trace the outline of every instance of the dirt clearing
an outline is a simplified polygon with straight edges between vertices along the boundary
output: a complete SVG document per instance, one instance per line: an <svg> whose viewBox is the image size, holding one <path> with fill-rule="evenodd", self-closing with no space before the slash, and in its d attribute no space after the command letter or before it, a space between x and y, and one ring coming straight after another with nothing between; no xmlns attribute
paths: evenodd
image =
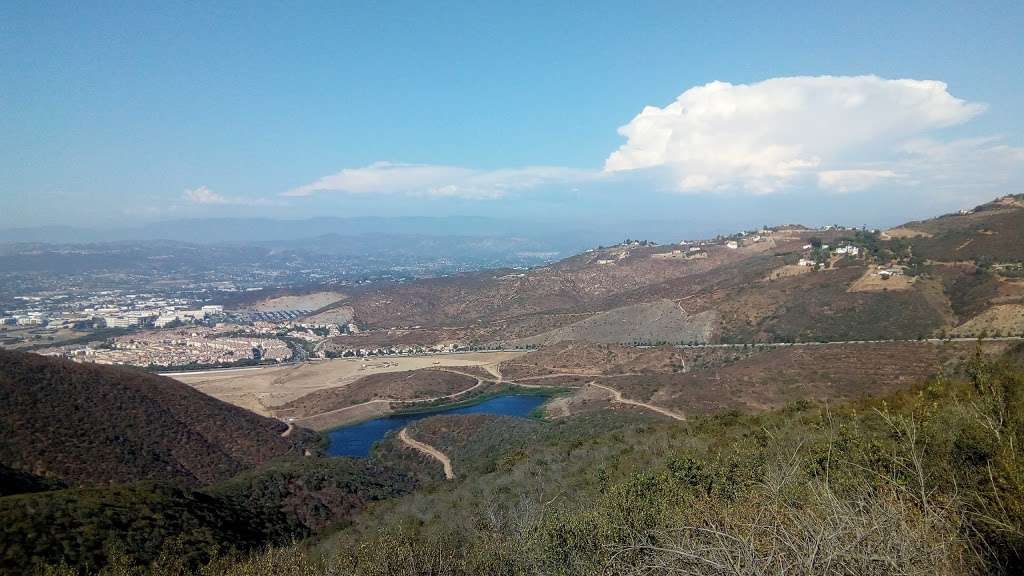
<svg viewBox="0 0 1024 576"><path fill-rule="evenodd" d="M271 415L273 409L315 391L345 386L361 378L375 374L413 370L432 367L479 366L495 364L522 356L526 352L482 352L478 353L443 354L426 356L347 359L328 360L287 366L272 366L258 369L209 371L195 374L177 374L172 377L214 397L264 415Z"/></svg>
<svg viewBox="0 0 1024 576"><path fill-rule="evenodd" d="M864 274L851 285L848 290L850 292L875 292L908 290L913 287L916 277L908 276L903 274L883 276L879 274L879 269L875 266L871 266L866 270Z"/></svg>

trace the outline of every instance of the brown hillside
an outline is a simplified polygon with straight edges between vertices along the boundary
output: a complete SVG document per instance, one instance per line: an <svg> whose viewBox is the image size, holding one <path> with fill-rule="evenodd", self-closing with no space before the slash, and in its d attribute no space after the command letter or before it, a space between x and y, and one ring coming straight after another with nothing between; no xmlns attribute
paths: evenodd
<svg viewBox="0 0 1024 576"><path fill-rule="evenodd" d="M689 414L706 413L734 409L751 412L779 407L796 400L809 399L836 402L900 390L939 372L945 367L971 356L979 345L973 342L902 342L898 343L788 346L759 351L729 363L699 368L682 373L616 377L598 381L620 390L626 398L643 401ZM1002 344L991 344L992 349L1002 349Z"/></svg>
<svg viewBox="0 0 1024 576"><path fill-rule="evenodd" d="M429 326L461 327L483 323L505 322L526 316L599 312L630 304L649 301L654 298L634 300L626 296L662 283L698 275L726 264L739 262L761 254L770 249L767 245L731 250L720 245L707 247L708 257L703 259L678 259L652 258L654 254L671 253L672 247L650 247L618 246L575 256L552 265L519 273L507 270L497 270L396 284L376 285L354 294L344 305L353 307L358 320L373 329L420 325ZM581 318L560 318L560 326ZM783 245L799 244L799 240L792 240Z"/></svg>
<svg viewBox="0 0 1024 576"><path fill-rule="evenodd" d="M78 485L94 483L120 483L146 479L176 482L187 485L204 485L227 479L242 471L300 448L295 441L281 436L288 426L281 422L258 415L207 396L180 382L137 370L76 363L31 354L0 350L0 436L0 463L13 469Z"/></svg>
<svg viewBox="0 0 1024 576"><path fill-rule="evenodd" d="M738 249L728 249L721 240L701 245L699 258L689 256L690 247L624 244L587 252L544 267L523 271L495 270L406 283L388 283L356 288L343 303L371 333L395 337L398 328L416 335L416 341L457 341L480 345L546 345L569 340L614 343L647 342L713 342L832 341L871 339L914 339L950 331L996 304L1024 304L1024 283L1012 283L1015 262L1024 261L1024 199L1007 196L964 213L904 224L898 233L876 237L852 230L780 230L761 242L741 241ZM859 257L833 258L828 267L815 273L796 263L810 251L802 247L816 237L825 243L858 242L862 252ZM877 271L896 265L908 267L907 275L885 281ZM992 272L978 272L974 266L962 267L956 262L972 262Z"/></svg>
<svg viewBox="0 0 1024 576"><path fill-rule="evenodd" d="M976 208L969 213L948 215L924 221L908 223L900 228L920 232L924 234L904 239L912 246L915 255L931 260L946 261L991 259L997 261L1011 261L1018 262L1024 260L1024 202L1014 197L1005 197Z"/></svg>

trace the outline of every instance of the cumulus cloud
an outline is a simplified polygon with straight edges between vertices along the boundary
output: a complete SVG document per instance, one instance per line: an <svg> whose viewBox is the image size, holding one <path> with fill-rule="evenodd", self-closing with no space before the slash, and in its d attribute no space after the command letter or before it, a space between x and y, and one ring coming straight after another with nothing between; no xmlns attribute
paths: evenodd
<svg viewBox="0 0 1024 576"><path fill-rule="evenodd" d="M647 106L619 131L627 141L605 159L603 168L588 170L543 166L485 170L456 166L381 162L347 169L282 193L286 196L308 196L324 192L358 194L497 199L522 191L585 193L597 187L622 191L653 190L692 193L723 191L768 194L792 189L852 193L874 189L921 187L947 191L971 189L975 196L1005 192L1005 188L1024 182L1024 150L994 138L942 140L940 130L966 123L985 111L985 106L953 96L945 83L932 80L886 79L875 76L776 77L752 84L732 84L718 81L686 90L666 107ZM233 203L229 199L202 188L187 193L201 203Z"/></svg>
<svg viewBox="0 0 1024 576"><path fill-rule="evenodd" d="M820 186L843 191L861 190L899 175L895 167L860 167L857 160L867 158L877 164L885 156L896 154L901 144L930 131L966 122L983 111L985 106L953 97L943 82L904 79L890 80L872 76L845 77L824 76L775 78L744 86L717 81L687 90L665 108L648 106L619 131L628 141L606 159L604 168L608 173L666 166L674 176L674 187L682 191L740 189L760 193L774 192L812 175Z"/></svg>
<svg viewBox="0 0 1024 576"><path fill-rule="evenodd" d="M511 191L524 190L547 186L559 186L601 177L598 172L544 166L491 170L481 170L452 166L378 162L364 167L347 169L285 192L285 196L306 196L321 192L343 192L355 194L369 194L400 195L486 199L501 198Z"/></svg>

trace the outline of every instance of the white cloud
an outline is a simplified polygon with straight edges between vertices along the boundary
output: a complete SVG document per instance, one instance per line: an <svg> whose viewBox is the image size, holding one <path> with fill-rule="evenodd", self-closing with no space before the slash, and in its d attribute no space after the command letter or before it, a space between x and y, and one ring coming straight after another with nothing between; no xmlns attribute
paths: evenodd
<svg viewBox="0 0 1024 576"><path fill-rule="evenodd" d="M186 201L192 204L207 205L230 205L253 206L272 206L281 205L281 201L276 201L264 198L249 198L234 196L226 196L213 191L206 186L201 186L193 189L187 189L183 192L183 196Z"/></svg>
<svg viewBox="0 0 1024 576"><path fill-rule="evenodd" d="M559 186L601 177L600 173L559 167L539 166L509 169L481 170L452 166L378 162L365 167L345 169L337 173L285 192L285 196L306 196L321 192L344 192L354 194L374 194L491 199L503 197L509 192L548 186Z"/></svg>
<svg viewBox="0 0 1024 576"><path fill-rule="evenodd" d="M912 184L923 184L936 193L949 197L956 196L975 202L987 200L994 196L1009 193L1019 193L1024 185L1024 148L1009 145L1000 137L960 139L946 142L933 139L916 139L905 143L900 149L901 155L897 164Z"/></svg>
<svg viewBox="0 0 1024 576"><path fill-rule="evenodd" d="M186 200L192 203L199 204L229 204L228 199L221 195L214 192L204 185L198 188L185 190L183 194Z"/></svg>
<svg viewBox="0 0 1024 576"><path fill-rule="evenodd" d="M915 187L975 194L1000 194L1024 181L1024 151L997 138L940 140L937 131L969 122L986 108L953 96L943 81L883 78L872 76L779 77L752 84L735 85L718 81L688 89L665 108L648 106L618 131L628 141L606 158L602 171L546 166L485 170L457 166L377 162L363 167L349 168L285 192L282 196L309 196L327 191L352 194L493 199L528 190L585 194L597 186L630 194L642 189L692 193L727 191L766 194L790 189L850 193L882 188L906 190ZM232 203L238 199L225 198L202 188L195 191L199 203Z"/></svg>
<svg viewBox="0 0 1024 576"><path fill-rule="evenodd" d="M844 77L822 76L776 78L745 86L716 82L687 90L665 108L649 106L618 131L629 140L605 160L605 171L613 172L667 166L675 177L674 186L681 191L740 189L762 194L777 191L813 175L822 187L850 191L863 189L896 176L899 171L893 167L859 166L866 161L875 164L897 153L901 144L930 131L966 122L984 110L984 106L953 97L941 81L889 80L873 76Z"/></svg>
<svg viewBox="0 0 1024 576"><path fill-rule="evenodd" d="M840 192L852 192L864 190L871 188L883 181L900 177L897 173L891 170L853 169L849 170L829 170L817 172L817 182L819 187Z"/></svg>

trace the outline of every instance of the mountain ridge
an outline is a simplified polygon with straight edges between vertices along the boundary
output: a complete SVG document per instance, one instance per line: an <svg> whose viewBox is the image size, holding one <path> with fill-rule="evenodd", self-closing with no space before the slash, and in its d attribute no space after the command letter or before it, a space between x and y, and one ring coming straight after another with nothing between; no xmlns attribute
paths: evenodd
<svg viewBox="0 0 1024 576"><path fill-rule="evenodd" d="M0 350L0 428L5 440L0 446L0 463L16 470L76 486L150 480L170 481L187 486L208 485L273 459L303 451L303 435L282 436L288 425L211 398L180 382L134 369L84 364L26 353Z"/></svg>

